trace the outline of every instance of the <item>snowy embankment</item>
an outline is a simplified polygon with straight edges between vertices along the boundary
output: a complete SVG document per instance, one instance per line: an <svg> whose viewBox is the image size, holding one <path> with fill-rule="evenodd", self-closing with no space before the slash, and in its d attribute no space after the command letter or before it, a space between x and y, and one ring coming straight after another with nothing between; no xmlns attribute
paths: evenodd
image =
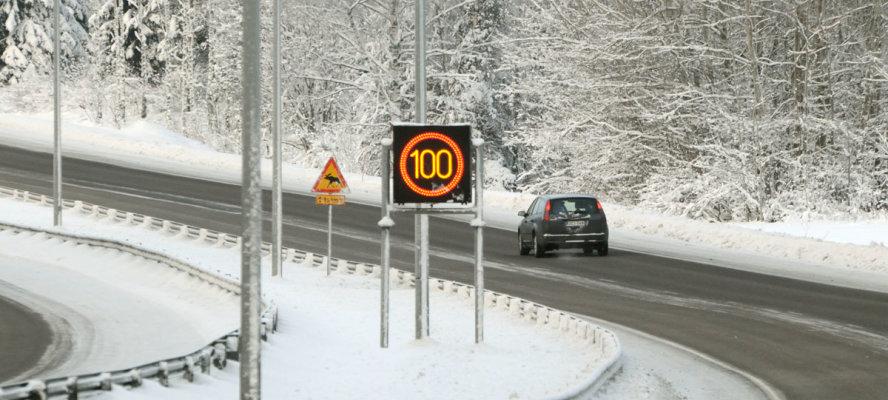
<svg viewBox="0 0 888 400"><path fill-rule="evenodd" d="M740 224L708 223L604 202L611 227L611 247L674 257L818 282L888 291L888 284L880 283L888 272L888 249L885 245L888 220L882 219L870 221L775 224ZM240 182L241 158L236 155L216 152L204 145L162 128L140 122L122 130L70 123L64 124L64 153L68 156L158 172L235 184ZM52 128L50 115L0 114L0 143L38 151L52 151ZM486 217L492 226L513 230L519 221L516 212L527 207L534 197L530 194L495 191L486 191ZM378 205L380 185L378 177L346 173L351 189L349 201ZM285 165L283 180L286 192L308 193L318 173L316 169ZM270 161L264 160L262 177L267 187L270 183Z"/></svg>
<svg viewBox="0 0 888 400"><path fill-rule="evenodd" d="M327 278L311 256L297 262L289 251L283 279L263 276L264 293L275 301L279 310L279 331L263 344L263 393L269 398L479 398L558 398L582 392L615 367L620 355L619 344L610 332L556 311L504 296L488 296L485 343L478 345L473 342L472 290L435 279L431 299L431 340L413 340L413 293L409 274L395 273L391 307L391 340L389 349L378 348L379 314L378 267L355 265L352 272L341 265L333 275ZM239 247L222 245L184 234L135 225L122 219L85 214L76 209L66 210L64 232L118 241L138 248L160 252L214 274L234 279L239 277ZM196 385L177 385L175 390L148 383L146 390L117 390L105 396L113 399L164 398L168 399L237 398L237 375L234 367L210 376L199 375ZM2 222L51 231L51 208L41 205L0 198ZM114 265L127 262L127 256L111 255ZM146 337L144 343L155 343Z"/></svg>

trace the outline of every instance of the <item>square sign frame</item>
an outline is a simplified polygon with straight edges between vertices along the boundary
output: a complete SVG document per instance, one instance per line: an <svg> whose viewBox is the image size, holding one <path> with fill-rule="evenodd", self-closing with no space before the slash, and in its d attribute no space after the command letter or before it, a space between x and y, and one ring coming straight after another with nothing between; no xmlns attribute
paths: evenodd
<svg viewBox="0 0 888 400"><path fill-rule="evenodd" d="M464 212L474 208L474 160L475 152L473 148L471 124L446 125L394 124L392 128L392 169L391 208L399 210L427 210Z"/></svg>

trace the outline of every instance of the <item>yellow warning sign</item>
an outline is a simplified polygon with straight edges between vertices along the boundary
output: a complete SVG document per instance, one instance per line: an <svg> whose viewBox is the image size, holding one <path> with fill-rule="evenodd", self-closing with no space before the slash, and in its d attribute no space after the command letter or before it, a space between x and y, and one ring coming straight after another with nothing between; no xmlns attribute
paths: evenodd
<svg viewBox="0 0 888 400"><path fill-rule="evenodd" d="M338 193L349 187L334 158L331 157L323 169L312 190L313 192L330 193Z"/></svg>
<svg viewBox="0 0 888 400"><path fill-rule="evenodd" d="M316 205L321 205L336 206L345 204L345 195L327 194L316 195Z"/></svg>

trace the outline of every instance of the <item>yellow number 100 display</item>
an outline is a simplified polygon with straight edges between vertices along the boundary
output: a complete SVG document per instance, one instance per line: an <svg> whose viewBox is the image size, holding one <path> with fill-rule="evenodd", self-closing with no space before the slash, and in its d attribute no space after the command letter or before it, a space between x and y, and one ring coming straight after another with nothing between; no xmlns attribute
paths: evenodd
<svg viewBox="0 0 888 400"><path fill-rule="evenodd" d="M445 202L451 199L470 199L471 185L464 180L469 169L465 153L468 152L457 141L441 132L429 131L421 132L408 132L410 136L402 147L398 146L395 160L397 172L393 178L395 186L402 185L403 189L412 193L407 202L423 203L428 202ZM470 131L466 125L464 134L460 140L468 139ZM394 129L415 130L416 126L395 127ZM397 196L401 189L395 189L396 199L407 199L403 196ZM459 195L451 195L457 191Z"/></svg>
<svg viewBox="0 0 888 400"><path fill-rule="evenodd" d="M414 160L414 179L431 179L436 177L440 179L447 179L451 177L453 173L453 155L449 149L442 149L436 152L427 148L423 150L415 150L408 155Z"/></svg>

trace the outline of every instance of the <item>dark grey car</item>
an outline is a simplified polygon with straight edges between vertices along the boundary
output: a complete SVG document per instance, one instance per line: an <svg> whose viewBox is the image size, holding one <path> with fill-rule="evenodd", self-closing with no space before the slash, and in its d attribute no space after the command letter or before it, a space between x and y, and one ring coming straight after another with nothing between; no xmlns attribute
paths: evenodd
<svg viewBox="0 0 888 400"><path fill-rule="evenodd" d="M581 248L585 254L592 254L594 250L601 256L608 255L608 229L606 216L600 202L595 197L580 195L544 195L536 198L527 211L522 211L517 214L524 217L518 229L518 244L520 255L526 255L533 252L536 257L542 257L546 251L567 248Z"/></svg>

